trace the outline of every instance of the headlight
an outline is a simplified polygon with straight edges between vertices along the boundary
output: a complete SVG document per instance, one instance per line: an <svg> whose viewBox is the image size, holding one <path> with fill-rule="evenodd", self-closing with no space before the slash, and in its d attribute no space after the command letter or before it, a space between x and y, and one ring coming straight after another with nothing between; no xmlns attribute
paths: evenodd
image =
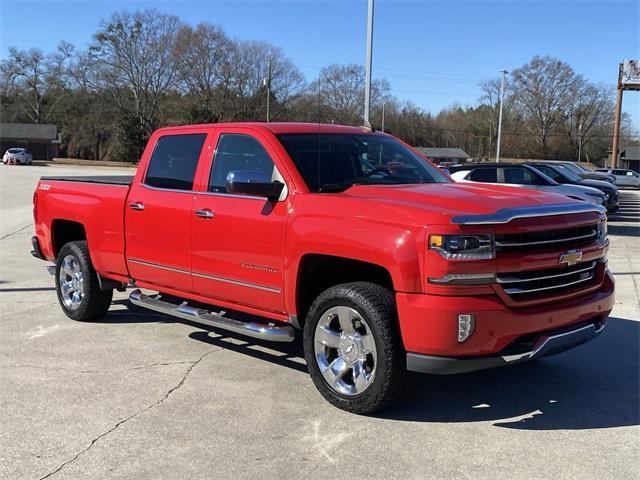
<svg viewBox="0 0 640 480"><path fill-rule="evenodd" d="M603 221L597 224L597 237L599 240L606 241L608 237L608 233L607 222Z"/></svg>
<svg viewBox="0 0 640 480"><path fill-rule="evenodd" d="M605 196L602 194L588 193L586 194L590 199L591 203L593 203L597 205L601 205L605 203Z"/></svg>
<svg viewBox="0 0 640 480"><path fill-rule="evenodd" d="M433 234L429 236L429 248L439 253L445 258L449 260L486 260L495 258L494 236L490 234L468 235L445 235Z"/></svg>

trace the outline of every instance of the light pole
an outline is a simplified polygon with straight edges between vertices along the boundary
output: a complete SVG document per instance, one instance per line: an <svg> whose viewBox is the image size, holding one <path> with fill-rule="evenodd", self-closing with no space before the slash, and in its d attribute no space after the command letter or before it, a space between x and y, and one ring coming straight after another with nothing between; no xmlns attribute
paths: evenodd
<svg viewBox="0 0 640 480"><path fill-rule="evenodd" d="M374 0L368 0L367 36L366 58L365 65L365 86L364 125L369 128L371 128L370 117L370 105L371 87L372 65L373 28L374 10Z"/></svg>
<svg viewBox="0 0 640 480"><path fill-rule="evenodd" d="M272 60L273 59L269 58L268 63L267 76L265 80L266 88L267 92L266 105L266 122L268 123L270 120L270 90L271 86L272 66Z"/></svg>
<svg viewBox="0 0 640 480"><path fill-rule="evenodd" d="M502 75L500 93L499 119L498 126L497 139L496 162L499 162L500 158L501 137L502 119L503 112L504 92L505 77L508 72L505 70L501 70Z"/></svg>
<svg viewBox="0 0 640 480"><path fill-rule="evenodd" d="M383 102L382 105L382 112L381 127L381 131L384 132L385 126L385 110L386 102Z"/></svg>

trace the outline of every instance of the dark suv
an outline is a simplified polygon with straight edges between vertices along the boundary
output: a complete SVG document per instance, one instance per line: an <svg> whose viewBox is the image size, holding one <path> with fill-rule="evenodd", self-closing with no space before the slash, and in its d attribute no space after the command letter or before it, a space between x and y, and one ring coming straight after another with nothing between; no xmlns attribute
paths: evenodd
<svg viewBox="0 0 640 480"><path fill-rule="evenodd" d="M566 184L577 185L595 188L603 192L607 197L606 207L608 212L616 211L619 207L619 195L617 187L606 181L587 179L581 177L569 170L554 164L535 162L531 162L526 164L536 169L561 184Z"/></svg>

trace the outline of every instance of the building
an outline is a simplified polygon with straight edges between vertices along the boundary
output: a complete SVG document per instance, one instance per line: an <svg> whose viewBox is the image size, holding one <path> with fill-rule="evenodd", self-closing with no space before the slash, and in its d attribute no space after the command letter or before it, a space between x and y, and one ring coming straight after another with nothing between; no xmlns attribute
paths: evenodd
<svg viewBox="0 0 640 480"><path fill-rule="evenodd" d="M640 173L640 146L636 145L637 146L628 146L620 148L620 158L619 165L621 168L630 169Z"/></svg>
<svg viewBox="0 0 640 480"><path fill-rule="evenodd" d="M56 125L48 124L0 123L0 155L10 148L26 148L32 155L34 160L49 160L58 155L58 147L60 142Z"/></svg>
<svg viewBox="0 0 640 480"><path fill-rule="evenodd" d="M416 150L425 155L435 163L437 164L444 163L454 164L455 163L463 163L473 158L460 148L447 148L425 147L416 147Z"/></svg>

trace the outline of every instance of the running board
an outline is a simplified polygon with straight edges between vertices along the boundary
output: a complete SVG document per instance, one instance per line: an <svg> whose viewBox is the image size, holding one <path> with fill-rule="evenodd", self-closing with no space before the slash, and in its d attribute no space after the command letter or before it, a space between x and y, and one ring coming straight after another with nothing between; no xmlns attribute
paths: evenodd
<svg viewBox="0 0 640 480"><path fill-rule="evenodd" d="M161 294L151 296L143 294L140 290L136 289L130 293L130 301L135 305L161 313L173 316L194 322L238 333L249 337L278 342L290 342L294 340L295 334L292 326L277 326L273 323L265 324L250 322L246 322L226 317L224 311L217 313L190 306L184 301L178 305L161 299Z"/></svg>

